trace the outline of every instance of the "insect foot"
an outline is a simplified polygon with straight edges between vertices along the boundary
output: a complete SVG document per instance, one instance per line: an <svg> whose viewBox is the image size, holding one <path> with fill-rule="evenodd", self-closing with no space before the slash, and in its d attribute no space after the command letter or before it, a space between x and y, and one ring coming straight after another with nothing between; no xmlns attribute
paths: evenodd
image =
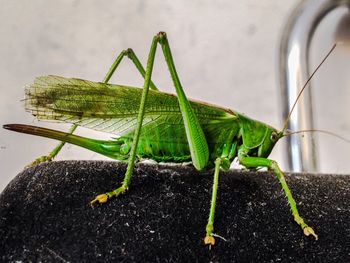
<svg viewBox="0 0 350 263"><path fill-rule="evenodd" d="M113 191L98 195L95 199L93 199L90 203L91 206L97 205L98 203L103 204L101 203L106 203L108 200L114 196L116 197L120 195L121 194L123 194L129 189L123 185L122 186L114 190Z"/></svg>
<svg viewBox="0 0 350 263"><path fill-rule="evenodd" d="M215 238L212 236L207 235L204 239L205 246L206 245L210 245L208 246L215 245Z"/></svg>
<svg viewBox="0 0 350 263"><path fill-rule="evenodd" d="M93 206L97 204L98 203L106 203L108 200L108 195L106 194L101 194L99 195L89 203L91 204L89 205Z"/></svg>
<svg viewBox="0 0 350 263"><path fill-rule="evenodd" d="M303 230L304 234L307 236L311 235L314 236L315 240L318 240L318 236L317 235L312 228L307 225L301 217L297 215L297 216L294 217L294 220L300 225Z"/></svg>
<svg viewBox="0 0 350 263"><path fill-rule="evenodd" d="M25 169L32 167L44 162L48 162L52 161L52 157L50 156L41 156L31 163L25 166Z"/></svg>
<svg viewBox="0 0 350 263"><path fill-rule="evenodd" d="M214 230L213 224L209 222L206 227L206 238L205 236L204 241L205 245L210 245L208 246L215 245L215 240L213 232Z"/></svg>
<svg viewBox="0 0 350 263"><path fill-rule="evenodd" d="M311 235L314 236L315 240L318 240L318 236L311 227L308 226L303 229L305 235L307 236Z"/></svg>

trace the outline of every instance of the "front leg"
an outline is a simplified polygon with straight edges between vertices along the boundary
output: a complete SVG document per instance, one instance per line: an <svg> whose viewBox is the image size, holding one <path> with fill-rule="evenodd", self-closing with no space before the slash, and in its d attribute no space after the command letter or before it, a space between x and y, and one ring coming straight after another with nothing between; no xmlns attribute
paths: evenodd
<svg viewBox="0 0 350 263"><path fill-rule="evenodd" d="M223 160L224 159L218 158L215 161L215 169L213 182L212 193L211 204L209 216L208 221L206 228L206 236L204 240L205 245L215 245L215 239L213 235L214 229L214 223L215 213L217 194L220 168Z"/></svg>
<svg viewBox="0 0 350 263"><path fill-rule="evenodd" d="M306 224L304 220L299 214L296 203L288 186L283 173L279 167L276 161L265 158L257 157L250 157L245 154L243 149L241 149L238 154L239 162L246 167L249 168L267 167L268 169L273 171L280 183L284 191L289 203L294 219L301 228L306 236L312 235L317 240L318 238L313 229Z"/></svg>

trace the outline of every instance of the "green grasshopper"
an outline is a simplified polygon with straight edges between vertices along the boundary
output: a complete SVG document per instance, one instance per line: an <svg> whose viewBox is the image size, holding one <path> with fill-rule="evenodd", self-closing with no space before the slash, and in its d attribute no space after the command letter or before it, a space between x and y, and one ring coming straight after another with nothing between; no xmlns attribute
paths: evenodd
<svg viewBox="0 0 350 263"><path fill-rule="evenodd" d="M164 32L160 32L153 38L147 63L146 71L131 48L121 52L111 67L102 83L93 82L84 80L54 76L45 76L36 78L33 84L26 88L26 109L39 119L63 121L74 124L67 133L28 125L12 124L4 125L4 128L18 132L47 137L61 141L49 155L38 158L31 165L46 161L51 161L57 154L66 142L80 146L117 160L128 161L127 169L122 185L116 189L99 195L91 201L92 205L105 202L126 192L129 188L136 159L141 158L164 162L191 162L197 170L201 170L215 167L210 210L204 241L206 245L215 245L214 220L220 169L228 170L236 156L240 164L249 169L265 167L273 171L280 183L288 200L294 219L300 226L306 236L312 235L317 240L317 235L299 214L297 206L283 174L276 161L267 158L278 140L287 135L287 118L284 128L280 131L270 126L232 110L187 98L181 85L175 66L167 37ZM139 88L107 84L125 55L131 59L144 79L144 88ZM155 55L159 43L161 47L176 91L176 95L158 91L151 79ZM118 135L120 137L109 140L99 140L72 135L77 126L81 126Z"/></svg>

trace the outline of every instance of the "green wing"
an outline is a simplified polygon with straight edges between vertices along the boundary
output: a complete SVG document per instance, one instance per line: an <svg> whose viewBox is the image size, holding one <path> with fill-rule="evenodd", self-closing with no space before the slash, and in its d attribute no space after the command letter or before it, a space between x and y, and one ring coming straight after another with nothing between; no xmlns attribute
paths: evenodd
<svg viewBox="0 0 350 263"><path fill-rule="evenodd" d="M100 131L111 133L120 136L128 136L133 133L136 126L137 117L142 90L141 88L113 85L77 79L66 78L55 76L43 76L35 79L34 83L26 88L26 109L39 119L46 120L56 120L70 123ZM176 143L187 143L181 114L176 96L171 94L150 90L148 96L140 141L144 138ZM215 143L225 136L225 129L230 127L237 118L236 114L228 110L219 107L198 102L191 101L191 105L197 116L207 137L210 138L211 143Z"/></svg>

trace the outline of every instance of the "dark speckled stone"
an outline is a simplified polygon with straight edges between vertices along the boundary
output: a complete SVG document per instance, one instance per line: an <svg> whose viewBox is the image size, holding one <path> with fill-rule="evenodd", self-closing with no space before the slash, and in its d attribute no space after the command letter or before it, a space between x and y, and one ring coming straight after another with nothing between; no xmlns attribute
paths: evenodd
<svg viewBox="0 0 350 263"><path fill-rule="evenodd" d="M210 250L203 245L206 221L208 214L213 171L200 173L190 167L176 167L140 164L136 166L131 188L127 194L106 204L91 209L89 202L95 195L115 188L122 179L126 166L116 162L88 161L67 161L42 164L26 170L17 176L0 195L0 262L40 262L239 262L350 262L350 177L333 175L288 174L287 180L299 205L301 215L313 226L319 236L319 241L303 236L301 229L293 222L289 207L277 181L272 174L264 172L252 172L232 171L221 174L215 229L226 241L217 239L217 245Z"/></svg>

